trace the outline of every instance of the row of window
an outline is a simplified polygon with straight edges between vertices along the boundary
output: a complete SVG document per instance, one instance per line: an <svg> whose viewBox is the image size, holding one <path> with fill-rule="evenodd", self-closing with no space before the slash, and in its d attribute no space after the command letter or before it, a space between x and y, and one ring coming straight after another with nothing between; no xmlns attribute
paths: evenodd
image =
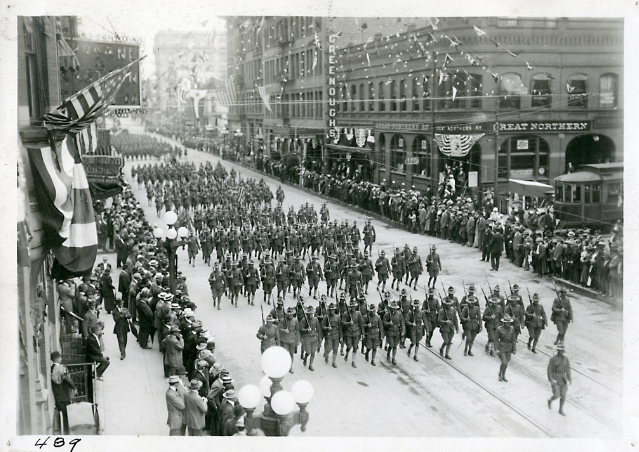
<svg viewBox="0 0 639 452"><path fill-rule="evenodd" d="M281 96L271 95L269 99L271 111L266 110L266 117L289 118L322 119L323 115L323 95L322 91L313 91L310 90L297 93L287 94Z"/></svg>
<svg viewBox="0 0 639 452"><path fill-rule="evenodd" d="M431 89L437 99L437 108L441 110L452 109L482 109L483 77L477 74L463 73L446 75L439 81L431 82L427 76L396 80L391 79L377 83L372 82L356 84L344 85L339 89L340 97L337 109L342 112L384 112L427 111L431 109ZM528 90L522 83L520 75L515 73L504 73L500 79L500 109L521 109L522 96L528 96ZM566 86L567 98L562 97L561 105L554 105L559 108L588 108L589 102L588 77L584 74L574 74L567 79ZM532 77L530 85L531 107L552 107L553 78L547 74L541 73ZM618 76L608 72L599 78L598 108L615 108L618 104Z"/></svg>
<svg viewBox="0 0 639 452"><path fill-rule="evenodd" d="M274 83L291 80L308 76L313 76L322 74L322 69L323 61L322 52L316 48L312 48L265 62L265 83Z"/></svg>
<svg viewBox="0 0 639 452"><path fill-rule="evenodd" d="M276 46L282 42L287 42L306 37L314 36L320 32L321 28L321 17L316 17L292 16L290 17L284 17L278 20L275 24L268 27L265 39L266 45L271 47Z"/></svg>
<svg viewBox="0 0 639 452"><path fill-rule="evenodd" d="M603 196L603 203L617 203L622 193L622 184L618 182L613 183L604 184L602 188L602 183L586 184L558 184L555 188L555 201L566 203L581 204L583 199L583 204L596 204L600 203Z"/></svg>
<svg viewBox="0 0 639 452"><path fill-rule="evenodd" d="M262 62L261 58L256 59L240 63L240 69L239 73L242 74L249 87L253 84L251 82L262 77Z"/></svg>

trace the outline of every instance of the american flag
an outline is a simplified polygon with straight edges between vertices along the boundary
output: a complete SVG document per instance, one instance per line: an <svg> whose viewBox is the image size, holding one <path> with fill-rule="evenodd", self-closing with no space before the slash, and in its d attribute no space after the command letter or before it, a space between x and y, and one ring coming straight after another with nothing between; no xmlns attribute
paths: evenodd
<svg viewBox="0 0 639 452"><path fill-rule="evenodd" d="M232 76L226 83L224 90L218 90L217 92L219 101L223 106L230 107L236 104L237 96L234 81Z"/></svg>
<svg viewBox="0 0 639 452"><path fill-rule="evenodd" d="M81 132L91 125L111 104L123 82L130 73L129 68L140 61L143 57L106 75L92 84L66 99L61 106L44 116L44 125L49 130L56 130L68 133L77 133Z"/></svg>

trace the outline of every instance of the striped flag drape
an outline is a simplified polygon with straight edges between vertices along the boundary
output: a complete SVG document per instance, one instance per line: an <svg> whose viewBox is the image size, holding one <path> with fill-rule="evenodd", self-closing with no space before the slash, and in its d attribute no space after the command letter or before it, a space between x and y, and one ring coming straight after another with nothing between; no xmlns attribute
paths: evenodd
<svg viewBox="0 0 639 452"><path fill-rule="evenodd" d="M270 101L268 96L266 92L265 86L258 86L257 88L260 96L266 108L270 111L272 111L271 107L270 106Z"/></svg>
<svg viewBox="0 0 639 452"><path fill-rule="evenodd" d="M91 271L97 255L97 231L89 186L77 144L81 136L69 134L53 149L48 145L28 146L28 154L34 181L35 194L42 217L47 245L51 247L57 261L63 268L63 274L58 277L85 275Z"/></svg>
<svg viewBox="0 0 639 452"><path fill-rule="evenodd" d="M220 102L223 106L230 107L236 104L237 95L233 78L231 77L226 83L224 90L218 90L218 98Z"/></svg>

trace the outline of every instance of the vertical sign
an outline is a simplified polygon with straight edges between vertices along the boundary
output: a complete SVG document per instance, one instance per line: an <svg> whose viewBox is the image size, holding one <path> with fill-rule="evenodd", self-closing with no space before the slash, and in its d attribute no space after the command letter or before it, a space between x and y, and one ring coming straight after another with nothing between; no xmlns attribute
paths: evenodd
<svg viewBox="0 0 639 452"><path fill-rule="evenodd" d="M328 135L330 139L337 141L339 137L339 134L336 122L336 99L337 95L336 76L336 67L337 63L336 52L336 44L338 34L331 34L327 37L329 42L328 49L328 100Z"/></svg>
<svg viewBox="0 0 639 452"><path fill-rule="evenodd" d="M476 171L470 171L468 175L468 184L469 188L476 188L478 185L478 172Z"/></svg>

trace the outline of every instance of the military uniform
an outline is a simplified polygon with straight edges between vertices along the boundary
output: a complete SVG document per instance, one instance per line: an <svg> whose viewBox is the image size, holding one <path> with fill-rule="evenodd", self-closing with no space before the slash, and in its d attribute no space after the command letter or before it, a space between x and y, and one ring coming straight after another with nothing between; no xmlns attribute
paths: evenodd
<svg viewBox="0 0 639 452"><path fill-rule="evenodd" d="M336 307L334 303L331 303L328 307L329 314L323 318L320 324L325 341L324 346L324 352L325 362L328 363L328 356L331 351L333 352L332 366L336 368L336 358L340 341L342 337L342 327L340 317L335 311Z"/></svg>
<svg viewBox="0 0 639 452"><path fill-rule="evenodd" d="M304 363L305 367L308 360L310 357L309 370L313 371L313 363L315 354L319 347L319 342L322 337L322 331L318 319L313 316L313 308L309 305L304 312L304 316L300 321L300 331L302 346L302 350L304 354Z"/></svg>
<svg viewBox="0 0 639 452"><path fill-rule="evenodd" d="M414 346L414 360L418 361L417 355L419 347L419 344L425 332L424 319L425 321L425 315L424 311L420 309L419 302L417 299L412 302L412 307L405 317L408 334L407 335L410 339L411 343L408 349L408 355L409 357Z"/></svg>
<svg viewBox="0 0 639 452"><path fill-rule="evenodd" d="M440 356L444 357L444 349L446 350L445 357L447 359L452 359L449 354L450 348L452 343L452 339L455 333L459 331L459 328L457 316L457 312L450 298L444 298L442 307L439 311L438 316L438 323L443 342L439 352Z"/></svg>
<svg viewBox="0 0 639 452"><path fill-rule="evenodd" d="M533 294L532 303L527 306L525 314L526 318L526 324L529 334L528 345L527 343L528 349L535 353L536 353L536 348L541 332L547 326L547 319L545 311L543 307L539 302L539 294ZM532 349L531 346L531 341L532 343Z"/></svg>
<svg viewBox="0 0 639 452"><path fill-rule="evenodd" d="M357 302L353 301L350 304L350 311L341 315L342 331L344 339L347 349L345 357L345 361L347 361L350 350L353 349L352 364L353 367L357 367L355 361L355 357L362 334L364 329L362 316Z"/></svg>
<svg viewBox="0 0 639 452"><path fill-rule="evenodd" d="M375 358L377 350L381 345L384 335L382 319L377 315L375 305L371 304L368 308L368 312L363 320L364 325L366 348L365 359L369 361L369 353L372 352L371 364L375 367Z"/></svg>
<svg viewBox="0 0 639 452"><path fill-rule="evenodd" d="M573 321L573 313L570 301L566 296L566 292L565 288L561 288L558 298L554 299L552 307L551 321L557 325L558 334L555 345L559 342L563 342L569 323Z"/></svg>
<svg viewBox="0 0 639 452"><path fill-rule="evenodd" d="M481 323L482 321L481 312L478 299L474 295L470 295L465 298L466 303L461 302L464 306L460 316L465 335L466 340L464 354L465 355L473 356L472 349L475 337L482 330Z"/></svg>
<svg viewBox="0 0 639 452"><path fill-rule="evenodd" d="M399 309L399 305L394 301L389 307L391 312L386 312L384 319L384 331L386 332L386 336L389 348L388 347L387 358L390 362L392 353L392 363L396 364L395 358L400 339L405 333L405 321Z"/></svg>
<svg viewBox="0 0 639 452"><path fill-rule="evenodd" d="M512 354L516 354L517 335L511 324L513 319L506 313L502 321L502 325L496 329L496 340L497 348L501 363L500 367L499 380L507 382L505 373Z"/></svg>
<svg viewBox="0 0 639 452"><path fill-rule="evenodd" d="M432 347L431 342L434 332L438 325L438 316L440 308L440 304L438 300L435 296L435 289L429 289L428 298L423 302L422 309L425 315L424 323L427 337L426 342L426 347Z"/></svg>
<svg viewBox="0 0 639 452"><path fill-rule="evenodd" d="M383 250L375 264L375 269L377 273L378 279L378 288L380 283L382 283L382 290L385 290L385 285L390 273L390 265L388 260L385 256Z"/></svg>
<svg viewBox="0 0 639 452"><path fill-rule="evenodd" d="M414 247L413 254L409 256L407 263L411 278L409 282L409 288L412 284L414 290L416 290L417 281L419 277L423 271L423 267L422 263L421 258L417 253L417 248Z"/></svg>

